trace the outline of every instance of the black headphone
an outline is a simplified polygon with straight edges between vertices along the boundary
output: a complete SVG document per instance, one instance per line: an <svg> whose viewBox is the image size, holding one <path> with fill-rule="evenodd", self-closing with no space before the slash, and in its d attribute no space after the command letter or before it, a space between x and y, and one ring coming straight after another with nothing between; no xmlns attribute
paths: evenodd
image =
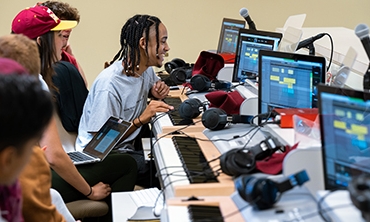
<svg viewBox="0 0 370 222"><path fill-rule="evenodd" d="M184 60L177 58L175 58L169 62L165 63L165 69L168 74L169 74L167 81L171 81L176 84L176 85L181 84L186 82L186 79L190 79L192 75L193 65L193 64L186 63Z"/></svg>
<svg viewBox="0 0 370 222"><path fill-rule="evenodd" d="M352 203L361 211L363 217L366 221L370 221L370 177L369 175L361 174L360 176L354 177L348 186L348 189Z"/></svg>
<svg viewBox="0 0 370 222"><path fill-rule="evenodd" d="M203 113L202 118L202 122L205 127L211 130L220 130L224 128L229 123L250 123L254 116L244 115L236 115L228 116L226 112L223 109L213 107L208 109Z"/></svg>
<svg viewBox="0 0 370 222"><path fill-rule="evenodd" d="M258 144L252 147L244 148L238 148L227 151L229 152L223 153L220 157L220 165L222 172L230 176L238 176L244 174L250 174L254 172L256 165L256 160L262 160L270 156L278 150L284 150L284 146L275 138L271 137L267 137L266 139L262 141Z"/></svg>
<svg viewBox="0 0 370 222"><path fill-rule="evenodd" d="M282 193L293 188L298 185L302 185L304 183L309 180L309 178L305 170L304 170L292 175L291 175L279 182L273 181L267 178L257 178L253 176L243 175L235 179L234 183L237 191L241 198L252 205L254 207L259 210L269 209L278 201Z"/></svg>
<svg viewBox="0 0 370 222"><path fill-rule="evenodd" d="M231 83L226 81L216 80L211 81L209 78L201 74L197 74L193 76L192 76L190 80L190 85L192 86L193 90L198 90L196 91L200 92L211 90L218 89L230 90L231 88Z"/></svg>
<svg viewBox="0 0 370 222"><path fill-rule="evenodd" d="M195 98L186 99L186 100L180 104L179 109L179 114L181 118L186 119L192 119L198 117L203 111L207 109L207 103L201 102L199 99Z"/></svg>

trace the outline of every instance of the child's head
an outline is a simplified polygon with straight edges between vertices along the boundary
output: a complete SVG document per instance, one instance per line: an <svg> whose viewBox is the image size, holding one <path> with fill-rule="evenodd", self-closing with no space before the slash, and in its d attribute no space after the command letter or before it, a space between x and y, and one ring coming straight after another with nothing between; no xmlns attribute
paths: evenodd
<svg viewBox="0 0 370 222"><path fill-rule="evenodd" d="M0 58L0 185L8 185L14 182L23 168L27 163L32 152L33 146L37 144L45 128L49 122L53 112L53 107L51 98L49 93L43 90L38 78L27 74L22 71L21 66L16 62L12 60L4 58ZM9 69L4 69L4 67L9 67L9 63L10 65L17 68L13 70Z"/></svg>

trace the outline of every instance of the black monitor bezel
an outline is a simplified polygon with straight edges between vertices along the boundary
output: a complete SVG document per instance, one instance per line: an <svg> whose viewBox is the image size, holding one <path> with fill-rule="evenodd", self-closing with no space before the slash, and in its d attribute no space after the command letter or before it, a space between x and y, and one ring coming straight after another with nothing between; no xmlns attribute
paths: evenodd
<svg viewBox="0 0 370 222"><path fill-rule="evenodd" d="M292 60L299 60L312 62L321 63L322 67L322 75L320 81L320 83L325 83L326 77L326 61L325 57L308 55L304 54L292 53L286 52L274 51L260 50L259 53L259 59L258 63L259 76L261 76L262 64L262 60L260 59L264 56L274 57ZM262 112L262 101L261 101L263 90L261 90L261 87L263 87L263 78L259 78L258 103L258 113L261 114ZM263 120L263 118L258 118L258 123L261 124ZM262 75L264 75L263 72Z"/></svg>
<svg viewBox="0 0 370 222"><path fill-rule="evenodd" d="M247 29L239 29L237 47L236 45L236 50L234 67L232 77L232 82L237 82L241 81L238 78L238 69L240 61L241 40L240 36L246 34L256 35L270 37L278 38L280 39L278 43L278 45L279 45L283 36L282 33L266 31L257 30Z"/></svg>
<svg viewBox="0 0 370 222"><path fill-rule="evenodd" d="M220 50L222 50L222 43L224 39L225 25L226 22L231 23L242 25L245 27L245 20L241 20L229 18L223 18L221 26L220 34L218 43L217 52L218 53L224 53Z"/></svg>

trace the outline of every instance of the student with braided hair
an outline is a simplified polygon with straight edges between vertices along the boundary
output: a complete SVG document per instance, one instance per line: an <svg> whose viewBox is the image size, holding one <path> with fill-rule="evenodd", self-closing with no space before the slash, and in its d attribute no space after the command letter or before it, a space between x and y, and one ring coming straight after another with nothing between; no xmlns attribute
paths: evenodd
<svg viewBox="0 0 370 222"><path fill-rule="evenodd" d="M163 65L164 55L170 50L167 40L168 36L166 27L157 17L149 15L135 15L129 19L122 28L120 39L121 48L110 63L110 66L105 69L98 75L91 88L85 103L82 116L80 122L76 144L76 148L81 150L86 146L93 136L110 116L116 116L132 123L132 127L128 131L124 137L114 149L124 152L130 153L137 161L138 165L138 179L142 179L149 183L148 177L143 178L143 174L149 170L146 167L141 144L141 132L145 126L157 112L167 112L174 108L160 100L168 96L169 91L169 87L157 77L151 66L161 67ZM151 100L148 105L147 100L149 95L159 100Z"/></svg>

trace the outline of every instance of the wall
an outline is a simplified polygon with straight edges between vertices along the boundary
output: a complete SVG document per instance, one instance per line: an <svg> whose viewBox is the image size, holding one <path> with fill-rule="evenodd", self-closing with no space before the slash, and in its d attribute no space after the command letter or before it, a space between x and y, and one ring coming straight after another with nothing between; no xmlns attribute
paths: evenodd
<svg viewBox="0 0 370 222"><path fill-rule="evenodd" d="M169 40L170 49L168 60L178 57L188 62L195 62L201 50L215 49L217 45L222 17L241 19L238 11L243 7L247 8L258 29L263 30L273 31L278 27L282 27L289 16L303 13L307 14L304 27L322 27L339 26L354 29L358 23L370 24L370 0L313 0L309 1L297 0L253 0L249 1L235 0L224 1L220 0L156 0L144 0L130 1L106 0L102 1L70 0L67 2L79 9L81 16L81 22L74 30L70 40L74 53L87 75L90 86L103 67L104 61L110 61L119 49L119 41L120 29L127 19L137 13L157 15L167 27L169 34ZM12 19L21 9L35 4L36 0L9 1L0 0L0 35L9 34Z"/></svg>

